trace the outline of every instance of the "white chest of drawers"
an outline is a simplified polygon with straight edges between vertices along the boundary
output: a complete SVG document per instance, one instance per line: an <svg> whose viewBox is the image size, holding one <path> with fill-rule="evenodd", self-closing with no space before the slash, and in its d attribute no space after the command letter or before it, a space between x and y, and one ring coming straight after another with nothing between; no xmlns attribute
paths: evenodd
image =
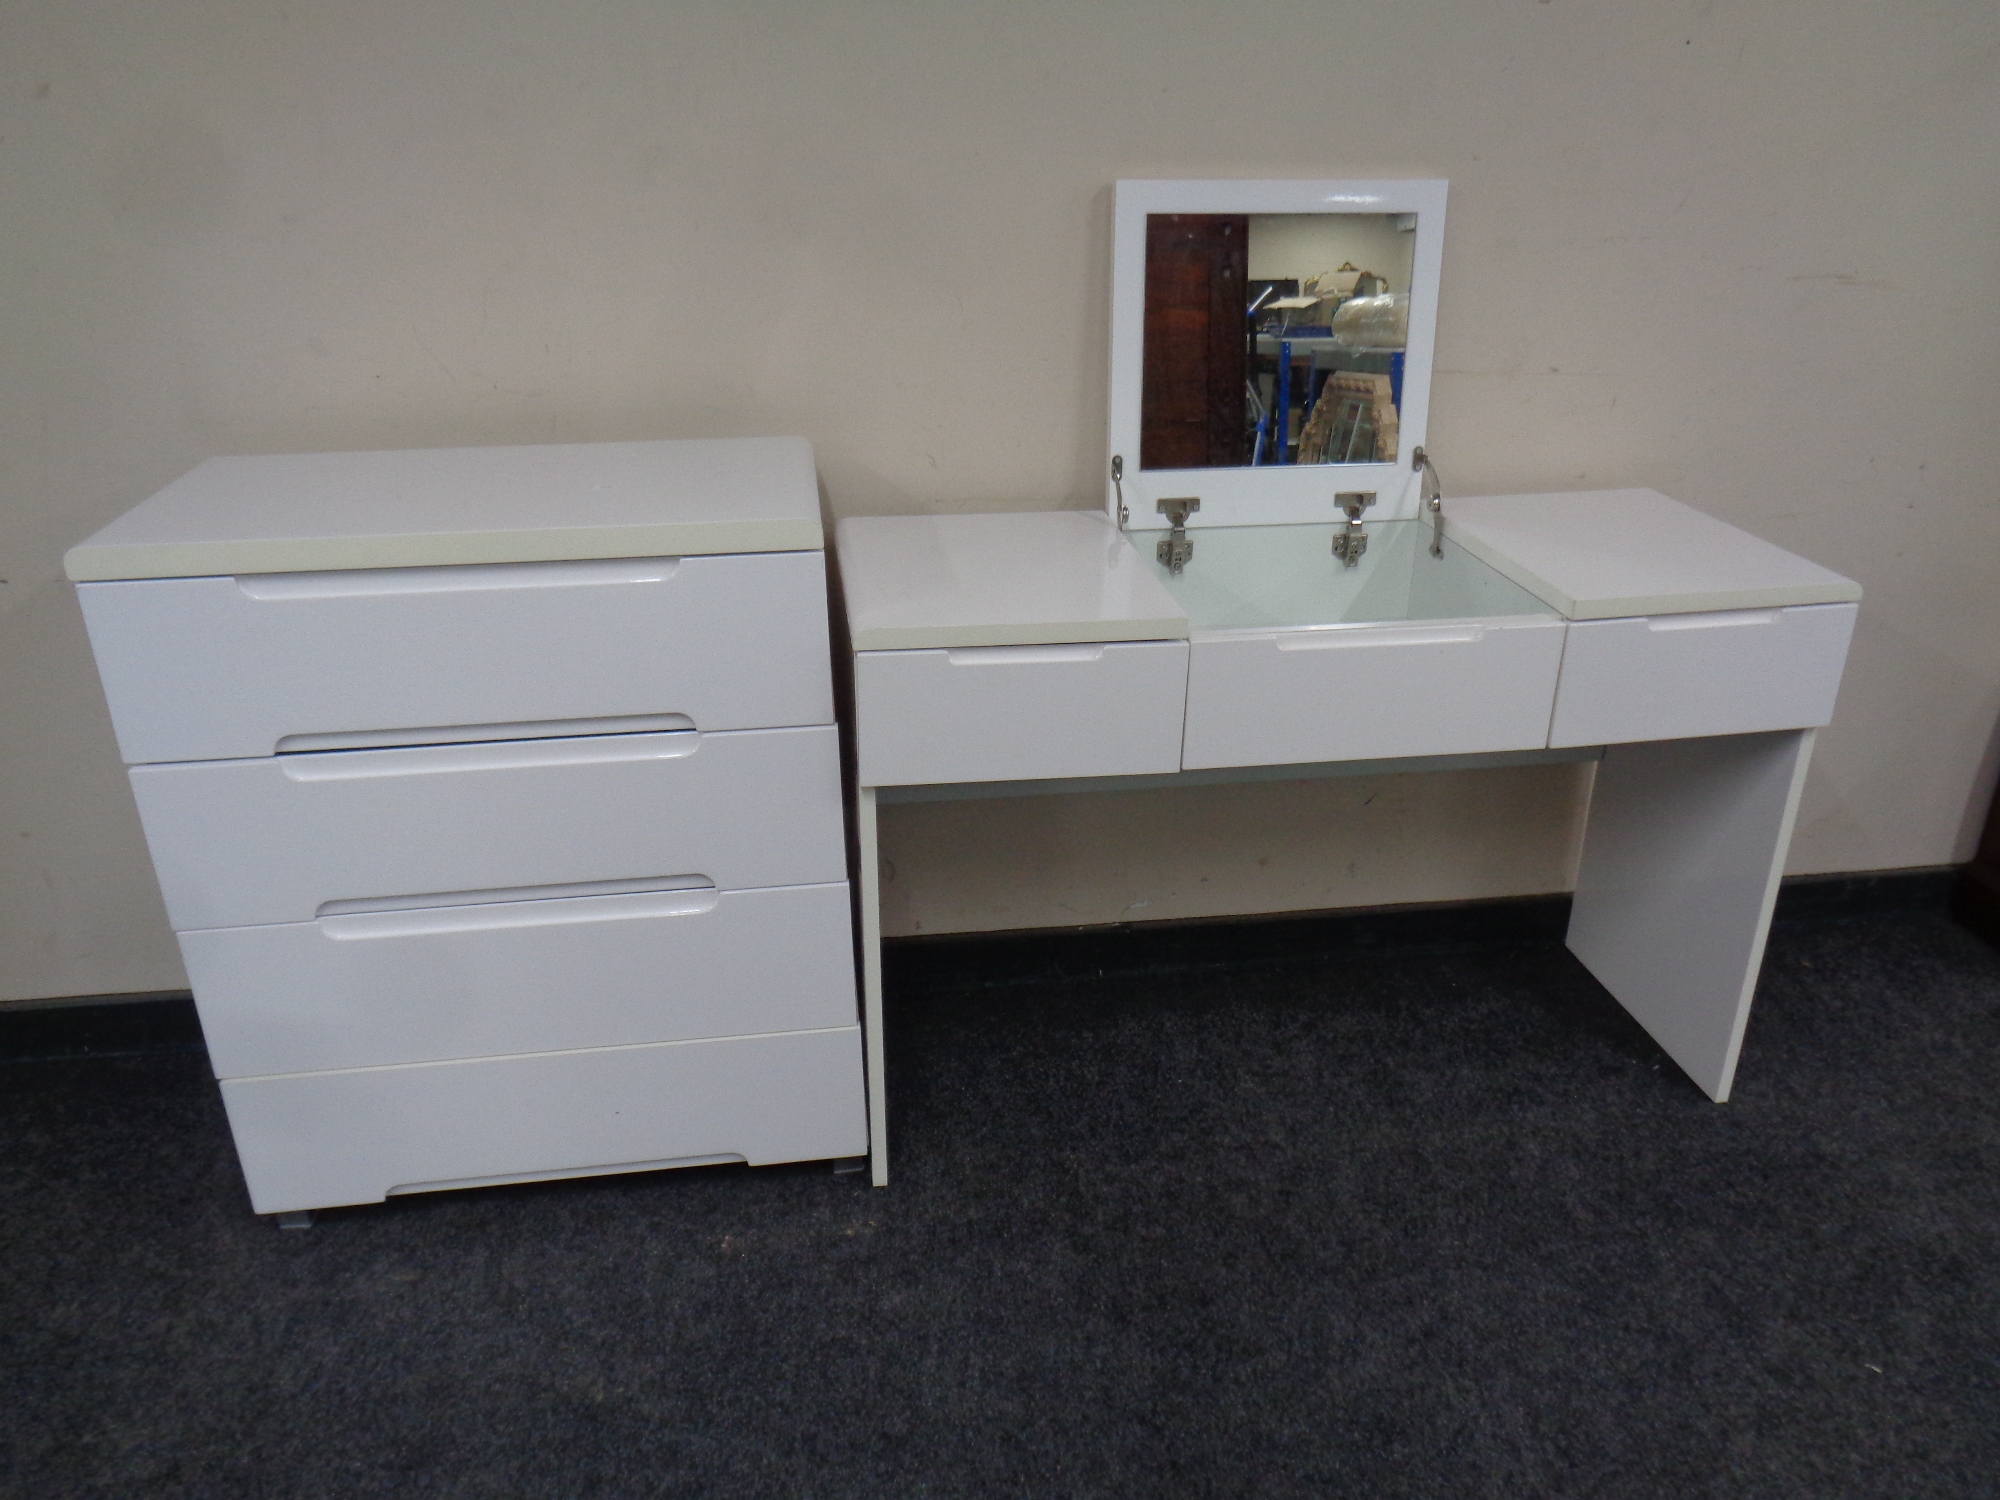
<svg viewBox="0 0 2000 1500"><path fill-rule="evenodd" d="M202 466L69 554L111 710L257 1212L278 1213L382 1199L391 1193L722 1161L770 1162L861 1155L867 1138L817 491L808 445L780 438L220 459Z"/></svg>

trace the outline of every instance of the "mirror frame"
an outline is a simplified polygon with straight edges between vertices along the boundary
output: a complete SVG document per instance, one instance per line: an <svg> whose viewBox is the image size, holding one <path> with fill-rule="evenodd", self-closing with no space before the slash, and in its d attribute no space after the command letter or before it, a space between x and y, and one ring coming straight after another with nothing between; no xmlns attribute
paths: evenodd
<svg viewBox="0 0 2000 1500"><path fill-rule="evenodd" d="M1342 519L1333 499L1335 491L1372 490L1379 496L1367 520L1413 519L1419 512L1419 483L1410 455L1426 442L1447 188L1442 179L1401 180L1122 180L1115 183L1109 403L1109 443L1105 463L1107 510L1117 524L1120 486L1110 479L1112 455L1123 456L1122 492L1128 510L1127 531L1166 529L1169 521L1155 509L1161 498L1200 496L1201 509L1187 519L1188 530L1225 525L1330 523ZM1139 466L1145 291L1146 220L1151 213L1262 214L1417 214L1397 463L1142 470Z"/></svg>

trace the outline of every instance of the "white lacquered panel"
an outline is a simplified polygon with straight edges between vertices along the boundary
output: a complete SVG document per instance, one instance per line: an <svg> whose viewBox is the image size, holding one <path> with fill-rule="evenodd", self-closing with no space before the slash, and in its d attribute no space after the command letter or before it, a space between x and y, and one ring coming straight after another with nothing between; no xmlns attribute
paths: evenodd
<svg viewBox="0 0 2000 1500"><path fill-rule="evenodd" d="M854 649L877 650L1186 638L1187 614L1153 575L1128 538L1099 513L1060 511L846 518L835 531L847 621Z"/></svg>
<svg viewBox="0 0 2000 1500"><path fill-rule="evenodd" d="M856 737L859 782L867 786L1169 773L1178 770L1187 676L1188 644L1179 640L857 653L856 662Z"/></svg>
<svg viewBox="0 0 2000 1500"><path fill-rule="evenodd" d="M1852 603L1761 610L1711 612L1577 622L1570 624L1549 744L1556 747L1658 740L1822 726L1831 718L1858 609Z"/></svg>
<svg viewBox="0 0 2000 1500"><path fill-rule="evenodd" d="M138 579L253 573L820 549L822 540L812 449L803 438L725 438L225 457L203 463L66 554L66 570L71 580Z"/></svg>
<svg viewBox="0 0 2000 1500"><path fill-rule="evenodd" d="M329 916L319 921L193 931L180 936L212 1066L220 1078L845 1026L856 1021L849 888L843 883L744 891L672 890Z"/></svg>
<svg viewBox="0 0 2000 1500"><path fill-rule="evenodd" d="M79 592L123 756L131 764L271 755L288 737L376 732L406 743L547 733L546 722L678 713L702 731L832 722L823 554L793 553L535 563L84 583Z"/></svg>
<svg viewBox="0 0 2000 1500"><path fill-rule="evenodd" d="M1194 637L1191 648L1183 764L1187 769L1482 752L1544 747L1562 650L1564 625L1553 618L1435 624L1340 627L1321 630Z"/></svg>
<svg viewBox="0 0 2000 1500"><path fill-rule="evenodd" d="M283 756L263 759L134 767L129 774L174 930L313 920L325 903L447 896L584 882L695 876L721 889L834 882L846 877L836 729L829 726L714 734L627 735Z"/></svg>
<svg viewBox="0 0 2000 1500"><path fill-rule="evenodd" d="M1615 746L1607 751L1596 773L1567 940L1572 951L1709 1096L1721 1103L1730 1093L1815 732L1805 730Z"/></svg>
<svg viewBox="0 0 2000 1500"><path fill-rule="evenodd" d="M860 1027L842 1029L231 1080L220 1085L255 1211L269 1213L380 1201L391 1193L735 1159L754 1165L861 1155L867 1145Z"/></svg>
<svg viewBox="0 0 2000 1500"><path fill-rule="evenodd" d="M1859 601L1862 589L1855 582L1652 490L1626 490L1450 499L1444 506L1448 536L1574 621L1641 615Z"/></svg>

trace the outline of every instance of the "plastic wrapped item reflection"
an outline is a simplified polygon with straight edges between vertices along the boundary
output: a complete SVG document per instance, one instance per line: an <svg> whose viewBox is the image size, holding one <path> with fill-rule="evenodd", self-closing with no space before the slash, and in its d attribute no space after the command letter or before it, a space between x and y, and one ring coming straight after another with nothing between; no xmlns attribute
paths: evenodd
<svg viewBox="0 0 2000 1500"><path fill-rule="evenodd" d="M1332 338L1338 344L1349 349L1404 349L1408 334L1409 298L1407 293L1392 293L1369 297L1350 298L1335 311L1332 321Z"/></svg>

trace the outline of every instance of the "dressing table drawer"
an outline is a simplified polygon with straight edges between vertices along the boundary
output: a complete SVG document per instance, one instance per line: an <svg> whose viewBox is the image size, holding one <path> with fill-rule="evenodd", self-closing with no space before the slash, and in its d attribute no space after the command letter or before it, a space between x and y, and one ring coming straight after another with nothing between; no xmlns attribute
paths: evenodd
<svg viewBox="0 0 2000 1500"><path fill-rule="evenodd" d="M1582 621L1570 624L1549 743L1561 747L1721 735L1822 726L1831 718L1857 611L1855 604L1834 604Z"/></svg>
<svg viewBox="0 0 2000 1500"><path fill-rule="evenodd" d="M1156 774L1178 771L1189 647L1182 639L1125 642L859 652L856 656L857 777L863 786Z"/></svg>
<svg viewBox="0 0 2000 1500"><path fill-rule="evenodd" d="M88 582L78 590L123 756L128 764L267 756L283 749L350 748L364 732L398 743L593 732L550 722L677 714L703 731L832 723L824 562L818 551ZM341 737L329 743L286 744L294 736Z"/></svg>
<svg viewBox="0 0 2000 1500"><path fill-rule="evenodd" d="M1188 769L1387 758L1537 748L1545 745L1564 639L1563 621L1538 617L1525 620L1455 622L1433 625L1349 626L1260 634L1197 636L1191 646L1183 765Z"/></svg>
<svg viewBox="0 0 2000 1500"><path fill-rule="evenodd" d="M193 931L179 936L214 1072L224 1078L839 1027L854 1024L857 1014L852 966L841 961L851 940L848 886L840 883L741 891L706 888L579 896L326 917L316 921Z"/></svg>
<svg viewBox="0 0 2000 1500"><path fill-rule="evenodd" d="M313 921L327 902L383 901L602 881L697 876L721 889L834 882L846 877L836 729L829 726L713 734L622 735L360 751L131 768L131 780L174 930Z"/></svg>
<svg viewBox="0 0 2000 1500"><path fill-rule="evenodd" d="M860 1030L851 1026L829 1030L226 1080L220 1086L256 1213L381 1201L394 1192L729 1160L758 1164L859 1155L867 1150Z"/></svg>

